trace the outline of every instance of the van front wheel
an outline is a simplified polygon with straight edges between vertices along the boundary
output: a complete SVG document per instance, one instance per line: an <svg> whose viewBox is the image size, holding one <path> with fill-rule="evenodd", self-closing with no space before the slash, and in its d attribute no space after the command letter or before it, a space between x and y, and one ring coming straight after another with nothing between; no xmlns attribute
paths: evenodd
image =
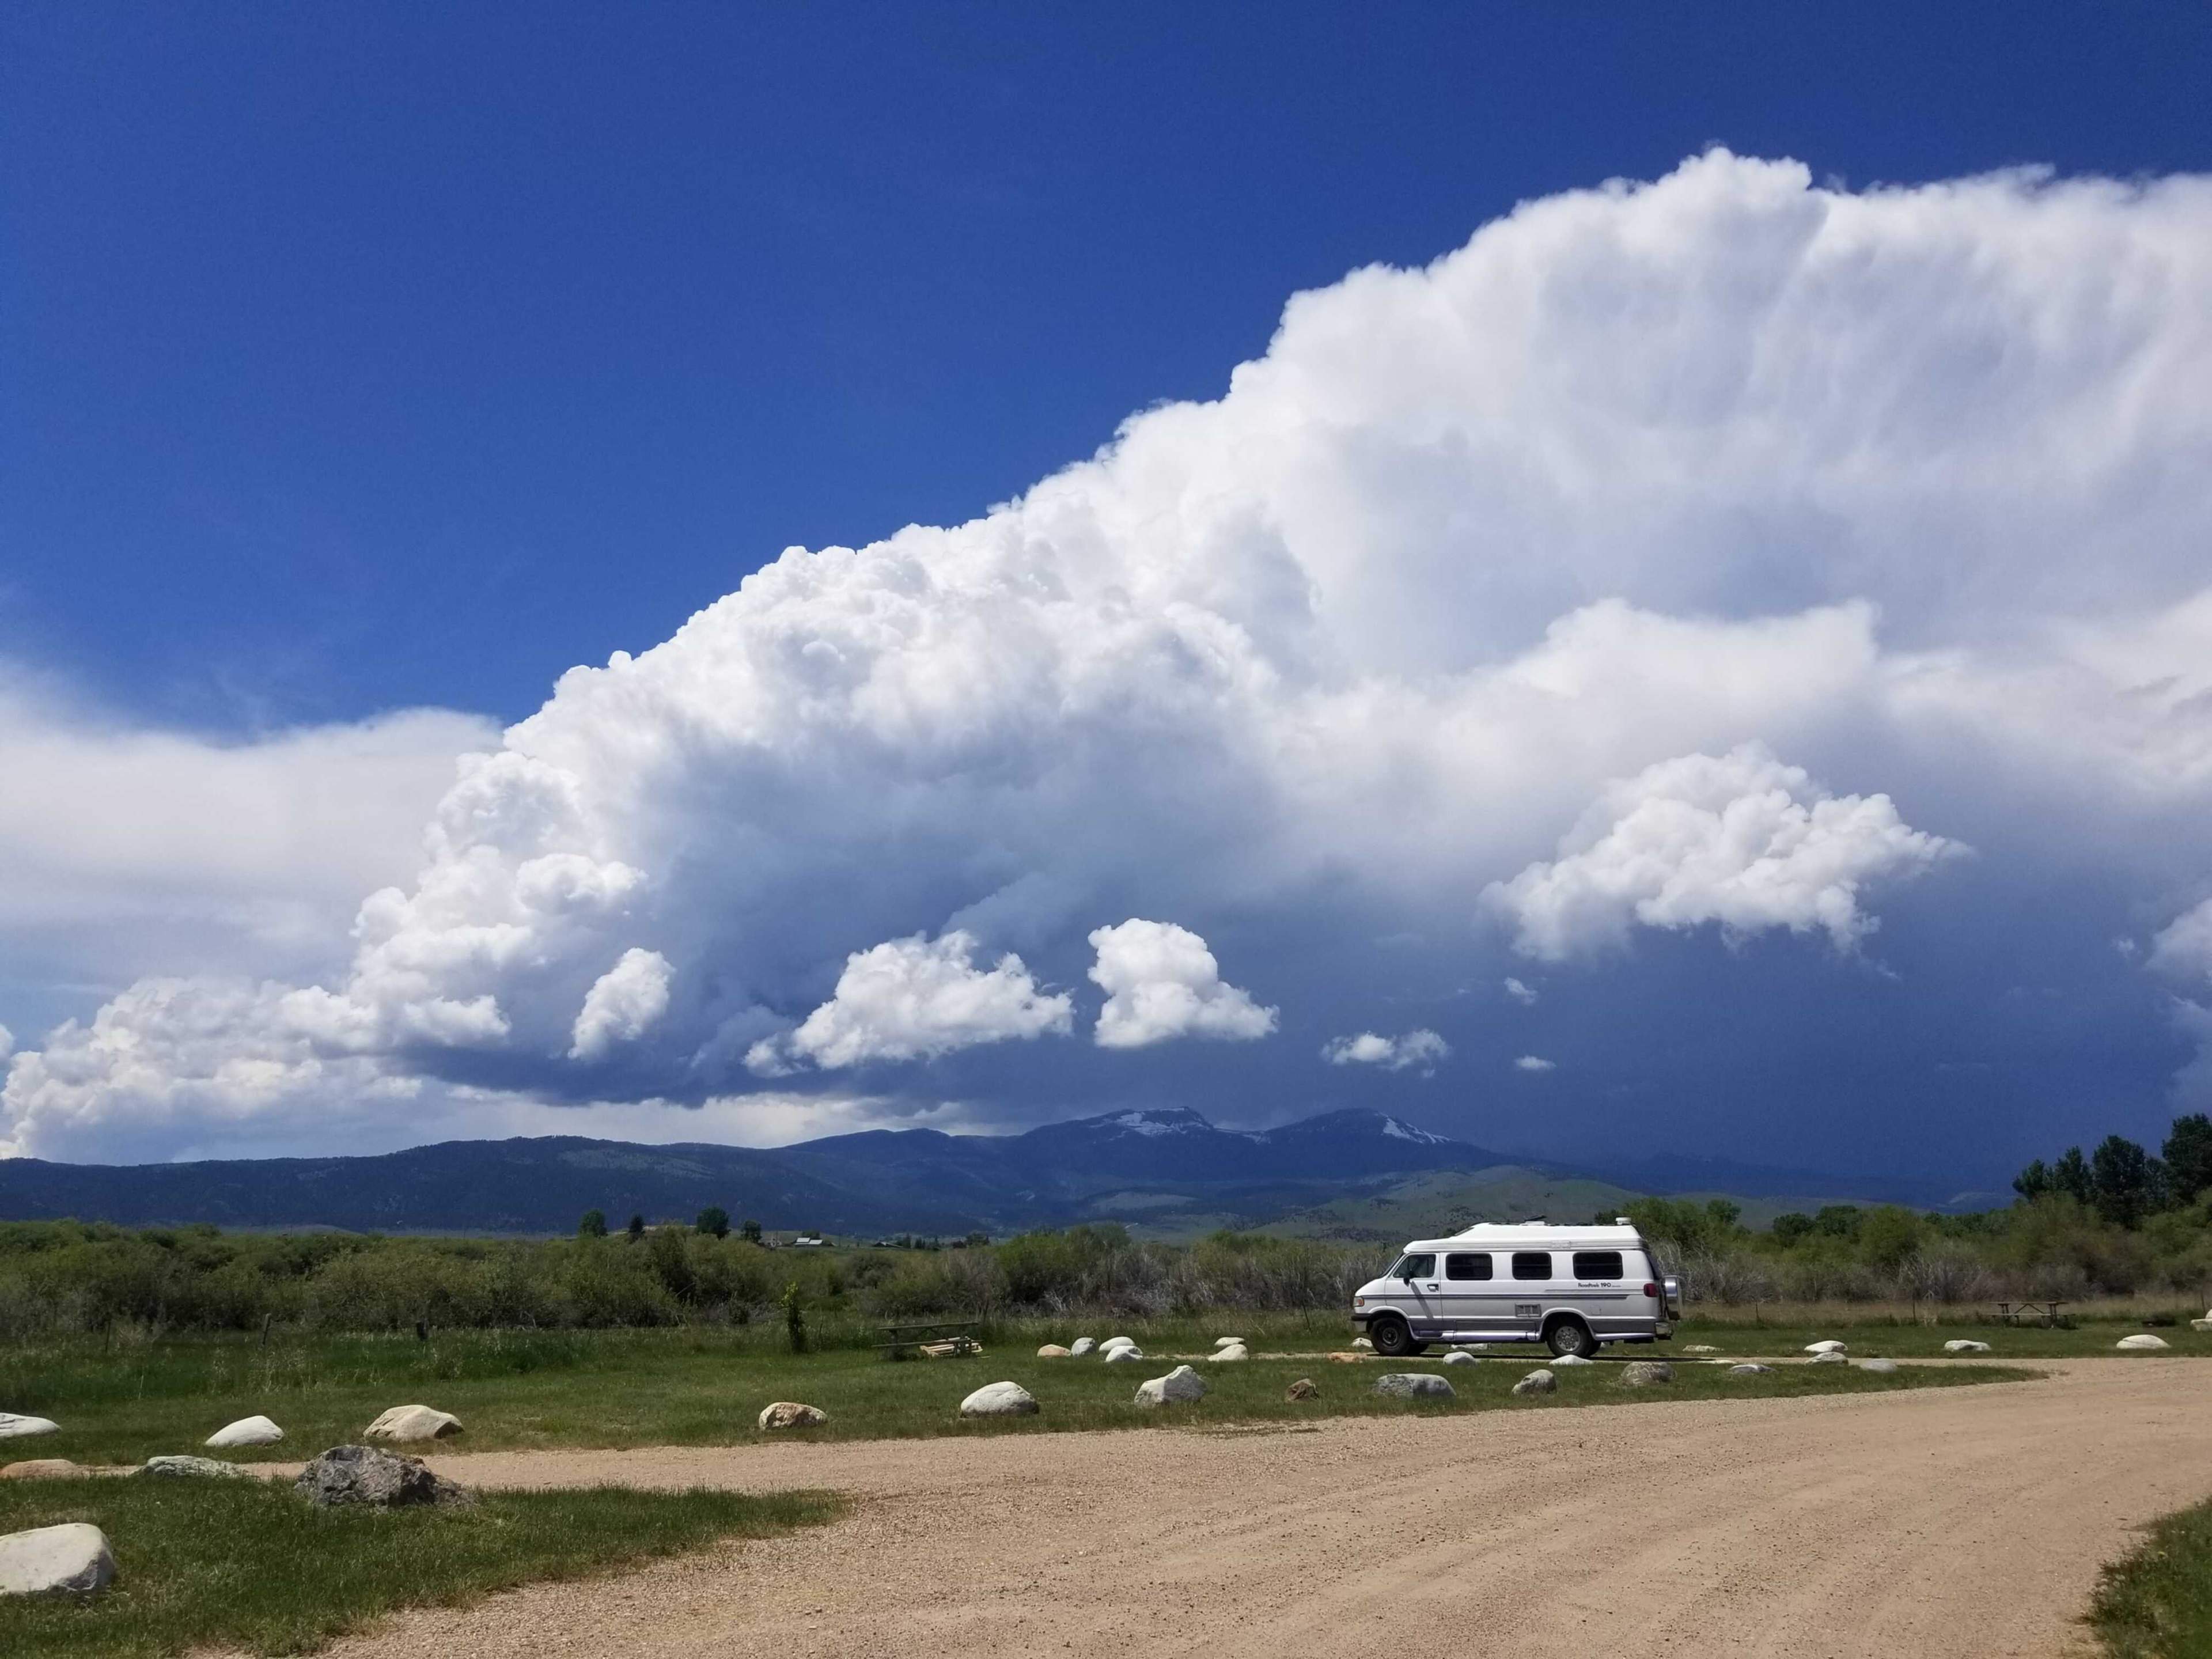
<svg viewBox="0 0 2212 1659"><path fill-rule="evenodd" d="M1553 1357L1563 1358L1572 1356L1588 1359L1593 1356L1598 1346L1594 1337L1586 1326L1577 1320L1562 1319L1553 1323L1546 1333L1547 1346Z"/></svg>
<svg viewBox="0 0 2212 1659"><path fill-rule="evenodd" d="M1408 1325L1403 1319L1395 1315L1372 1320L1368 1328L1370 1338L1376 1354L1389 1358L1402 1358L1420 1352L1425 1345L1415 1343Z"/></svg>

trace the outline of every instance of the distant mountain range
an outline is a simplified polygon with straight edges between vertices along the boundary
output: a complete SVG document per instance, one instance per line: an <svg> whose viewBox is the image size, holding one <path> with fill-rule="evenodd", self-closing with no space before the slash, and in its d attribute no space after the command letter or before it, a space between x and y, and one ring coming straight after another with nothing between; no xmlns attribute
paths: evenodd
<svg viewBox="0 0 2212 1659"><path fill-rule="evenodd" d="M131 1224L206 1223L240 1228L325 1227L382 1232L567 1233L590 1208L602 1209L617 1227L633 1212L653 1220L687 1219L712 1204L773 1229L811 1229L844 1235L994 1233L1112 1218L1164 1233L1273 1222L1433 1171L1480 1172L1504 1166L1564 1179L1583 1173L1520 1161L1366 1110L1335 1111L1266 1132L1224 1131L1188 1109L1127 1110L997 1138L924 1130L873 1131L764 1150L700 1144L653 1146L568 1137L446 1142L379 1156L96 1166L21 1159L0 1162L0 1219L77 1218ZM1784 1182L1771 1191L1814 1191L1788 1172L1768 1172Z"/></svg>

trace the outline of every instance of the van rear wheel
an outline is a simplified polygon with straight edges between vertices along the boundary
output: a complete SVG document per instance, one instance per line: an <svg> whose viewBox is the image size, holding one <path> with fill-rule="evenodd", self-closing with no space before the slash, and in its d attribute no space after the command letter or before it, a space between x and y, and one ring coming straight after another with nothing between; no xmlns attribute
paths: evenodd
<svg viewBox="0 0 2212 1659"><path fill-rule="evenodd" d="M1554 1322L1546 1332L1546 1341L1550 1352L1556 1358L1575 1357L1588 1358L1595 1355L1598 1344L1587 1327L1577 1320L1563 1319Z"/></svg>
<svg viewBox="0 0 2212 1659"><path fill-rule="evenodd" d="M1402 1358L1419 1352L1425 1346L1415 1343L1408 1325L1403 1319L1395 1316L1389 1316L1371 1321L1367 1329L1375 1351L1382 1357Z"/></svg>

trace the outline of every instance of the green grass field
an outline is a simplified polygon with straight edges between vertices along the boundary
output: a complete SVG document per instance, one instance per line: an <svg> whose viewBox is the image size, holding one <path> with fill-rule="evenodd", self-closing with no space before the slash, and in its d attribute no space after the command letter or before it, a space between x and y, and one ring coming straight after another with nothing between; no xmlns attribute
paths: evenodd
<svg viewBox="0 0 2212 1659"><path fill-rule="evenodd" d="M106 1593L88 1601L10 1598L0 1605L0 1655L47 1659L139 1659L219 1647L264 1654L302 1653L399 1607L460 1603L527 1582L606 1571L729 1538L761 1537L832 1518L839 1501L823 1494L744 1495L721 1492L650 1492L609 1488L491 1494L469 1510L315 1510L282 1483L124 1479L0 1483L0 1533L66 1522L91 1522L108 1534L118 1576Z"/></svg>
<svg viewBox="0 0 2212 1659"><path fill-rule="evenodd" d="M1413 1408L1372 1395L1372 1378L1384 1369L1443 1369L1436 1355L1402 1364L1343 1364L1316 1357L1200 1366L1212 1392L1195 1407L1163 1412L1133 1405L1136 1383L1211 1350L1212 1325L1239 1331L1263 1346L1310 1352L1345 1346L1346 1327L1241 1318L1199 1328L1187 1322L1121 1325L1152 1358L1140 1365L1035 1358L1038 1330L1000 1331L977 1357L890 1363L862 1348L791 1355L749 1332L446 1333L426 1343L411 1338L300 1337L272 1341L179 1339L116 1348L96 1342L46 1346L0 1358L0 1408L52 1417L61 1433L10 1443L6 1455L111 1464L192 1449L228 1420L265 1412L288 1431L283 1445L225 1454L240 1461L298 1460L351 1440L386 1407L417 1401L459 1415L467 1431L439 1450L749 1443L762 1407L781 1398L817 1405L831 1416L817 1437L850 1438L1156 1426L1422 1410L1529 1409L1653 1397L1619 1391L1610 1364L1561 1371L1561 1392L1541 1402L1510 1401L1510 1384L1547 1358L1539 1349L1504 1350L1479 1365L1448 1368L1460 1400L1447 1406ZM1664 1397L1736 1397L1885 1389L1994 1379L2009 1372L1950 1362L1885 1377L1841 1367L1791 1369L1768 1379L1731 1379L1718 1368L1682 1364ZM980 1384L1008 1377L1032 1390L1044 1407L1038 1418L975 1424L957 1417L958 1401ZM1294 1405L1282 1399L1289 1382L1310 1376L1322 1390L1319 1401ZM1779 1344L1750 1340L1742 1346L1771 1352ZM1654 1358L1650 1348L1614 1352Z"/></svg>
<svg viewBox="0 0 2212 1659"><path fill-rule="evenodd" d="M2085 1620L2112 1659L2206 1659L2212 1655L2212 1502L2168 1516L2150 1528L2145 1543L2130 1556L2106 1568Z"/></svg>

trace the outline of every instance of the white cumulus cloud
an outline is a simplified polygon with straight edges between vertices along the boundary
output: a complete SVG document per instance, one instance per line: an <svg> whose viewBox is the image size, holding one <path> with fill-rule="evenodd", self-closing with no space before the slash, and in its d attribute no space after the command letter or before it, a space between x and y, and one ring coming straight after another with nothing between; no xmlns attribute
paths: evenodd
<svg viewBox="0 0 2212 1659"><path fill-rule="evenodd" d="M1450 1047L1438 1033L1425 1028L1417 1028L1394 1037L1367 1031L1334 1039L1322 1048L1322 1057L1333 1065L1373 1065L1392 1072L1419 1067L1425 1075L1432 1073L1437 1065L1451 1054Z"/></svg>
<svg viewBox="0 0 2212 1659"><path fill-rule="evenodd" d="M1518 1057L1514 1062L1516 1068L1525 1073L1547 1073L1556 1069L1556 1063L1545 1058L1533 1054L1524 1054Z"/></svg>
<svg viewBox="0 0 2212 1659"><path fill-rule="evenodd" d="M1368 268L1291 301L1264 356L1237 367L1219 398L1146 409L1097 452L969 522L781 555L649 650L568 672L538 712L500 733L453 715L393 727L393 807L367 799L362 732L187 749L180 855L131 774L170 744L18 742L0 799L0 916L39 917L52 872L55 939L105 906L123 918L66 1019L19 1014L0 1121L15 1146L179 1147L321 1110L329 1079L428 1121L466 1088L596 1107L613 1069L631 1101L726 1099L753 1085L747 1056L814 1021L855 944L975 929L1073 978L1086 917L1170 914L1217 938L1388 937L1468 909L1492 882L1526 951L1564 957L1648 926L1814 930L1847 947L1872 923L1869 896L1943 854L1880 794L1826 796L1771 756L1898 796L1990 857L2094 856L2118 884L2167 891L2172 848L2212 803L2212 588L2203 559L2212 470L2212 182L2190 176L2130 184L2020 173L1859 192L1816 186L1805 167L1711 152L1649 184L1617 183L1529 202L1419 269ZM1146 1041L1166 1025L1254 1036L1274 1018L1217 978L1109 984L1103 1046ZM609 1065L573 1054L578 1012L611 962L642 938L670 964L669 1004ZM1268 985L1285 1009L1328 1006L1328 962L1303 958ZM1018 1117L1037 1096L1001 1044L1010 1079L975 1109ZM241 821L239 798L299 808L283 836ZM286 792L323 775L341 780L326 822ZM215 918L170 933L164 908Z"/></svg>
<svg viewBox="0 0 2212 1659"><path fill-rule="evenodd" d="M951 930L933 941L921 935L888 941L849 956L831 1000L815 1009L794 1031L751 1045L747 1066L758 1075L787 1075L802 1062L832 1070L872 1062L921 1060L981 1044L1067 1033L1072 1028L1073 1004L1067 994L1043 993L1018 956L1009 952L987 970L973 964L977 939L963 930Z"/></svg>
<svg viewBox="0 0 2212 1659"><path fill-rule="evenodd" d="M667 959L657 951L634 947L626 951L616 964L591 985L573 1027L569 1056L590 1060L602 1058L617 1044L635 1041L667 1012L672 967Z"/></svg>
<svg viewBox="0 0 2212 1659"><path fill-rule="evenodd" d="M1218 963L1201 936L1175 924L1133 918L1115 926L1098 927L1087 936L1097 956L1088 976L1109 994L1096 1027L1095 1042L1105 1048L1136 1048L1185 1036L1247 1041L1264 1037L1277 1028L1277 1010L1259 1006L1246 991L1222 981Z"/></svg>
<svg viewBox="0 0 2212 1659"><path fill-rule="evenodd" d="M1503 987L1508 996L1523 1006L1533 1006L1539 999L1539 993L1517 977L1508 976L1503 980Z"/></svg>
<svg viewBox="0 0 2212 1659"><path fill-rule="evenodd" d="M1773 928L1826 933L1838 949L1850 951L1876 924L1860 902L1868 888L1922 872L1960 849L1955 842L1906 826L1887 795L1833 797L1756 744L1720 756L1692 755L1660 763L1609 787L1562 843L1558 860L1535 863L1486 892L1486 902L1512 921L1517 951L1551 962L1626 943L1632 925L1677 929L1715 923L1734 936Z"/></svg>

